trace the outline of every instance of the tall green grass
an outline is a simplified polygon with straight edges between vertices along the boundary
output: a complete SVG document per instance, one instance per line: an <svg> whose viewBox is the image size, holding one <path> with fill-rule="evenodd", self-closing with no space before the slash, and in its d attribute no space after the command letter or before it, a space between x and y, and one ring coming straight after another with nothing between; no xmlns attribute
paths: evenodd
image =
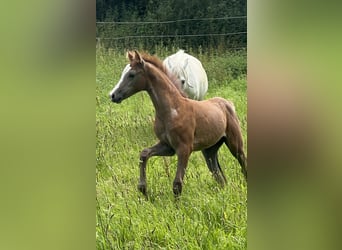
<svg viewBox="0 0 342 250"><path fill-rule="evenodd" d="M240 170L239 164L226 147L222 146L219 152L219 160L228 180L227 187L221 188L213 179L200 152L194 152L190 158L180 199L175 200L172 190L172 184L176 169L177 157L153 157L148 161L147 170L148 201L137 190L139 174L139 153L144 148L154 145L157 141L153 131L154 109L148 95L143 92L137 94L124 101L119 105L110 102L108 94L120 77L123 68L127 63L124 51L105 50L98 47L96 57L97 61L96 86L96 203L97 207L96 222L96 243L98 249L247 249L247 185ZM206 98L220 96L233 101L240 118L246 150L247 137L246 56L246 52L239 52L216 55L206 52L195 54L202 62L207 72L209 80L209 89ZM153 52L161 58L177 51L158 48Z"/></svg>

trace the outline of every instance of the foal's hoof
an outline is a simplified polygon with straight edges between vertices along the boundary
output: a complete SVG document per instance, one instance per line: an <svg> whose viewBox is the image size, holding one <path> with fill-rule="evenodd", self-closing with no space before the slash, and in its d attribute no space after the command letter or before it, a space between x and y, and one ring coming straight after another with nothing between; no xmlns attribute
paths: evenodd
<svg viewBox="0 0 342 250"><path fill-rule="evenodd" d="M241 172L242 172L244 176L246 181L247 181L247 171L245 170L241 170Z"/></svg>
<svg viewBox="0 0 342 250"><path fill-rule="evenodd" d="M182 189L182 184L177 182L176 181L173 185L173 192L176 197L180 195L181 195Z"/></svg>
<svg viewBox="0 0 342 250"><path fill-rule="evenodd" d="M139 183L137 187L138 187L138 190L146 196L147 188L145 183Z"/></svg>
<svg viewBox="0 0 342 250"><path fill-rule="evenodd" d="M217 172L216 172L212 174L214 175L213 176L216 181L222 188L224 187L226 183L224 178Z"/></svg>

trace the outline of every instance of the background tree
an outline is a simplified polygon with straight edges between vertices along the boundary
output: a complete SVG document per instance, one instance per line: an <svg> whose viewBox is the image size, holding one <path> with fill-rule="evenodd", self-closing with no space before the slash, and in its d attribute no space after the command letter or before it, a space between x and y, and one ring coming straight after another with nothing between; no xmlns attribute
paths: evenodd
<svg viewBox="0 0 342 250"><path fill-rule="evenodd" d="M97 23L97 36L106 46L122 48L133 47L143 47L150 50L156 44L160 44L167 47L174 46L178 47L205 48L209 47L226 49L237 48L245 48L247 41L247 18L216 19L220 18L239 17L247 15L247 0L233 0L229 1L223 0L139 0L97 0L96 5L96 16L97 22L110 22L108 23ZM133 23L120 24L120 22L147 22L145 21L159 22L190 19L202 19L206 20L197 20L181 21L169 23L149 23L145 24ZM200 34L207 34L207 36L195 36ZM147 37L145 36L165 36L163 37ZM231 33L242 33L240 34L229 34ZM130 36L140 36L134 38Z"/></svg>

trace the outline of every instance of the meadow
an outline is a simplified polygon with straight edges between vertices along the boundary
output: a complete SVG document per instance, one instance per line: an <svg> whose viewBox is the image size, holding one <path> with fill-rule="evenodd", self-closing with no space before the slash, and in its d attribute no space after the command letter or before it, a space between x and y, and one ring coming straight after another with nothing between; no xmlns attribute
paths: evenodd
<svg viewBox="0 0 342 250"><path fill-rule="evenodd" d="M227 177L229 183L222 189L211 175L200 152L193 152L189 160L181 197L175 200L172 190L172 184L175 174L177 161L176 157L153 157L148 161L147 174L148 200L137 191L139 172L139 155L142 149L153 145L158 141L153 131L154 109L147 93L141 92L125 100L119 105L111 102L108 94L119 79L124 66L128 63L124 51L110 50L97 47L96 61L96 155L96 249L247 249L247 184L241 172L238 162L224 145L219 149L219 159L221 166ZM196 53L188 52L197 57L202 63L208 75L209 89L205 99L216 96L224 97L234 102L241 124L247 156L247 112L246 51L225 52L221 53L200 51ZM161 59L177 51L177 49L158 48L153 52Z"/></svg>

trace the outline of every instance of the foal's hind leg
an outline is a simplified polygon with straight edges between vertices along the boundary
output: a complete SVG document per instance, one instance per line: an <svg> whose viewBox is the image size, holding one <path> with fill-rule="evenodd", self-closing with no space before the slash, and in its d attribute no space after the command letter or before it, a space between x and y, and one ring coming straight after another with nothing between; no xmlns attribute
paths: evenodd
<svg viewBox="0 0 342 250"><path fill-rule="evenodd" d="M155 156L171 156L175 154L175 151L168 145L164 143L160 142L159 143L149 148L146 148L141 152L140 157L140 178L138 186L138 190L144 194L145 196L147 191L146 182L146 169L147 161L150 157Z"/></svg>
<svg viewBox="0 0 342 250"><path fill-rule="evenodd" d="M202 154L204 155L207 165L209 169L212 173L216 181L222 185L223 186L225 185L227 181L223 171L222 170L218 160L217 154L218 150L223 143L224 141L224 139L222 139L219 141L214 145L209 148L205 149L202 150Z"/></svg>
<svg viewBox="0 0 342 250"><path fill-rule="evenodd" d="M243 149L242 136L240 135L233 138L229 139L226 138L225 143L234 157L237 159L241 167L241 170L247 181L247 159Z"/></svg>

